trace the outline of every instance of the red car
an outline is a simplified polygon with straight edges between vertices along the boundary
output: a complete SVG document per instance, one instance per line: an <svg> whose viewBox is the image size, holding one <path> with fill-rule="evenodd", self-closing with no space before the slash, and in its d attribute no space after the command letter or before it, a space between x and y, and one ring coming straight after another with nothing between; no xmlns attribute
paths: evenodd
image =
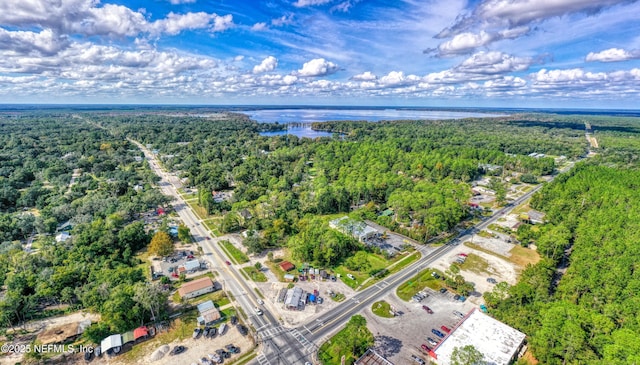
<svg viewBox="0 0 640 365"><path fill-rule="evenodd" d="M452 332L451 331L451 329L443 325L442 324L441 329L444 331L448 333Z"/></svg>
<svg viewBox="0 0 640 365"><path fill-rule="evenodd" d="M465 253L461 253L457 255L464 257L465 257L469 256Z"/></svg>
<svg viewBox="0 0 640 365"><path fill-rule="evenodd" d="M428 306L424 305L421 307L430 314L433 314L434 313Z"/></svg>
<svg viewBox="0 0 640 365"><path fill-rule="evenodd" d="M431 348L425 344L422 344L421 347L425 352L427 352L431 351Z"/></svg>
<svg viewBox="0 0 640 365"><path fill-rule="evenodd" d="M208 240L212 239L211 238L207 236L206 239Z"/></svg>
<svg viewBox="0 0 640 365"><path fill-rule="evenodd" d="M231 265L231 262L227 261L224 262L228 265Z"/></svg>
<svg viewBox="0 0 640 365"><path fill-rule="evenodd" d="M193 259L196 257L193 255L188 255L187 258L189 259Z"/></svg>

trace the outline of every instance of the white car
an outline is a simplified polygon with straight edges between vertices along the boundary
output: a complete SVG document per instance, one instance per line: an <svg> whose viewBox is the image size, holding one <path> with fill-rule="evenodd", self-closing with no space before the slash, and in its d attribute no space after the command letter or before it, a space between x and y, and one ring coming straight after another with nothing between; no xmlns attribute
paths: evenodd
<svg viewBox="0 0 640 365"><path fill-rule="evenodd" d="M257 299L258 304L260 305L264 305L264 301L261 299Z"/></svg>
<svg viewBox="0 0 640 365"><path fill-rule="evenodd" d="M257 307L256 306L255 311L256 314L261 316L262 314L263 316L263 313L261 309Z"/></svg>

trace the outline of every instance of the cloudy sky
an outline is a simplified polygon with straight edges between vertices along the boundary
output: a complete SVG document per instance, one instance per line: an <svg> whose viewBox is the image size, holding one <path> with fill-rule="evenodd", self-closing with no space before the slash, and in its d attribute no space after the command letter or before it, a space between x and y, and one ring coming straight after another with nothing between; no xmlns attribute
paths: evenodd
<svg viewBox="0 0 640 365"><path fill-rule="evenodd" d="M640 1L625 0L243 0L1 0L0 5L0 103L160 103L183 104L305 104L342 105L639 108L640 84Z"/></svg>

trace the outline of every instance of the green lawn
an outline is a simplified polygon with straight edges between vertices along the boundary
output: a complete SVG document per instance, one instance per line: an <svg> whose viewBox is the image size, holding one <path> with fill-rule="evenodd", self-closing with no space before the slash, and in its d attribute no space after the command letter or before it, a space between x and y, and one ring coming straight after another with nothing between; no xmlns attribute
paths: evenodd
<svg viewBox="0 0 640 365"><path fill-rule="evenodd" d="M221 241L219 242L223 249L231 258L236 264L240 264L244 263L249 262L249 258L232 244L231 242L224 240L226 241Z"/></svg>
<svg viewBox="0 0 640 365"><path fill-rule="evenodd" d="M465 261L463 264L459 265L462 270L470 271L479 274L486 274L490 275L491 273L488 271L489 265L488 261L481 257L472 253L467 256Z"/></svg>
<svg viewBox="0 0 640 365"><path fill-rule="evenodd" d="M355 289L365 280L370 277L369 273L373 270L378 270L383 269L390 265L392 262L378 255L371 253L367 253L367 257L369 264L369 268L365 271L357 271L349 270L345 265L341 265L335 268L334 269L335 273L339 274L342 281L347 285ZM355 280L353 280L347 277L347 274L350 274L354 276Z"/></svg>
<svg viewBox="0 0 640 365"><path fill-rule="evenodd" d="M327 365L340 364L343 355L345 358L345 364L350 365L354 363L366 350L366 349L374 344L374 339L373 335L366 326L366 320L362 317L357 315L352 317L345 327L321 346L318 351L318 357L321 363Z"/></svg>
<svg viewBox="0 0 640 365"><path fill-rule="evenodd" d="M372 312L377 315L384 318L393 318L394 316L391 312L391 308L390 304L385 301L377 301L379 302L375 302L372 306Z"/></svg>
<svg viewBox="0 0 640 365"><path fill-rule="evenodd" d="M263 273L259 271L254 267L252 266L248 266L250 267L245 267L241 269L241 270L247 274L249 278L256 282L267 282L267 278L264 273Z"/></svg>
<svg viewBox="0 0 640 365"><path fill-rule="evenodd" d="M426 287L436 290L442 287L442 280L433 278L430 274L434 271L438 273L442 277L443 275L441 271L435 269L427 268L419 273L408 281L399 286L396 292L399 297L404 300L408 301L417 293Z"/></svg>
<svg viewBox="0 0 640 365"><path fill-rule="evenodd" d="M346 298L346 296L342 293L334 293L336 294L332 297L330 298L336 302L341 302L345 300Z"/></svg>

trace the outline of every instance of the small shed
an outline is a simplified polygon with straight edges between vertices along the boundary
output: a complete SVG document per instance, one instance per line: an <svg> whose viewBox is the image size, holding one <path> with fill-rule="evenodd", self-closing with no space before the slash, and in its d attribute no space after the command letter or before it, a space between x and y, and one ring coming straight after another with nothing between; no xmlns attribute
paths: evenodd
<svg viewBox="0 0 640 365"><path fill-rule="evenodd" d="M206 325L220 320L221 316L219 311L214 305L213 301L209 300L209 301L204 302L197 305L198 310L200 315L197 319L198 323Z"/></svg>
<svg viewBox="0 0 640 365"><path fill-rule="evenodd" d="M122 336L119 334L115 334L106 338L101 341L101 351L104 353L108 353L112 352L114 353L118 353L121 351L122 341Z"/></svg>
<svg viewBox="0 0 640 365"><path fill-rule="evenodd" d="M142 326L137 328L133 330L134 337L134 341L136 341L140 339L143 339L149 336L149 331L147 327L146 326Z"/></svg>
<svg viewBox="0 0 640 365"><path fill-rule="evenodd" d="M291 274L285 274L284 276L284 280L288 282L293 282L295 280L295 276Z"/></svg>
<svg viewBox="0 0 640 365"><path fill-rule="evenodd" d="M291 262L287 261L284 261L279 264L279 265L282 270L287 272L292 270L296 267Z"/></svg>

